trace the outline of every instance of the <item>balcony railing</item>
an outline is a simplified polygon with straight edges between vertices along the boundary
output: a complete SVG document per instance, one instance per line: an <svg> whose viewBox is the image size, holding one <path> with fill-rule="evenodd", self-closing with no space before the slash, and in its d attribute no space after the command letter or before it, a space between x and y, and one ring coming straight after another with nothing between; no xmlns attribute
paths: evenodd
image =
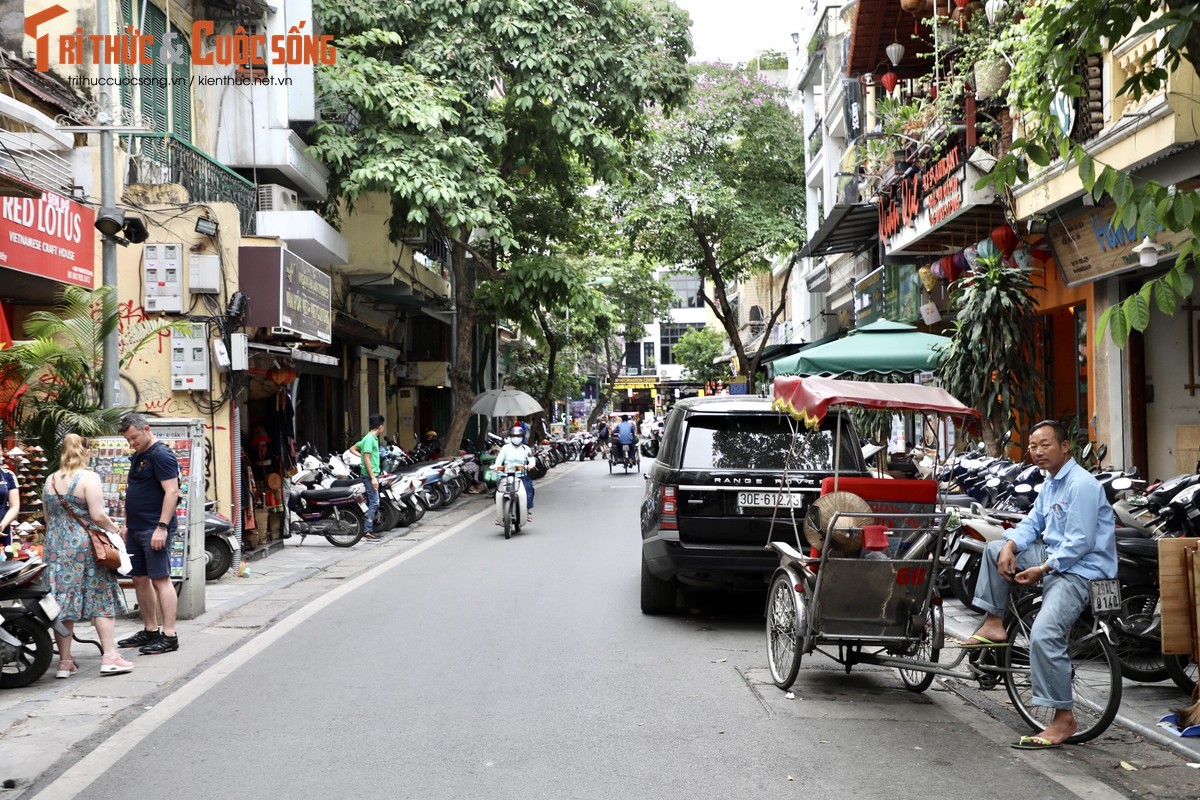
<svg viewBox="0 0 1200 800"><path fill-rule="evenodd" d="M254 234L257 206L257 193L255 184L223 165L174 134L158 133L154 134L134 134L139 141L139 152L136 156L139 183L176 183L184 186L193 202L229 202L238 207L242 234Z"/></svg>

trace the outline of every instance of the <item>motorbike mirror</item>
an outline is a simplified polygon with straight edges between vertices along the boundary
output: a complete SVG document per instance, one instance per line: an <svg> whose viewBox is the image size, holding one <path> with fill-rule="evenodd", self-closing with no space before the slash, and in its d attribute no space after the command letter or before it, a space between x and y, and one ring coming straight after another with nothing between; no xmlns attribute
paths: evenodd
<svg viewBox="0 0 1200 800"><path fill-rule="evenodd" d="M1131 478L1123 476L1112 481L1112 488L1117 491L1123 491L1131 488L1133 484Z"/></svg>
<svg viewBox="0 0 1200 800"><path fill-rule="evenodd" d="M976 448L977 452L982 453L986 453L986 444L982 441L977 444Z"/></svg>
<svg viewBox="0 0 1200 800"><path fill-rule="evenodd" d="M653 439L642 440L640 447L641 453L647 457L653 459L657 457L659 446L657 441Z"/></svg>
<svg viewBox="0 0 1200 800"><path fill-rule="evenodd" d="M1108 446L1105 444L1101 444L1097 449L1097 462L1103 462L1107 454L1108 450Z"/></svg>
<svg viewBox="0 0 1200 800"><path fill-rule="evenodd" d="M1085 462L1090 460L1092 455L1093 448L1092 443L1088 442L1090 443L1086 444L1081 452L1081 461Z"/></svg>
<svg viewBox="0 0 1200 800"><path fill-rule="evenodd" d="M1028 483L1020 483L1015 485L1014 491L1020 494L1025 494L1031 491L1033 487Z"/></svg>
<svg viewBox="0 0 1200 800"><path fill-rule="evenodd" d="M1136 478L1139 473L1137 466L1131 466L1124 471L1124 475L1125 475L1131 478Z"/></svg>

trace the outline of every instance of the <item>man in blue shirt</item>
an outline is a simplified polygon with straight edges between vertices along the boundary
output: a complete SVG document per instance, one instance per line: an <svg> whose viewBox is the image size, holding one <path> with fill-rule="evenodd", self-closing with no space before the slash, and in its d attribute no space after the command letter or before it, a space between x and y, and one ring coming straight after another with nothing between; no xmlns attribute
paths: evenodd
<svg viewBox="0 0 1200 800"><path fill-rule="evenodd" d="M1024 736L1013 746L1023 750L1056 747L1076 732L1077 724L1073 712L1072 669L1067 650L1069 631L1090 602L1089 580L1115 578L1117 573L1114 514L1098 481L1071 458L1066 430L1059 422L1042 421L1031 430L1029 452L1034 463L1049 474L1030 514L1006 534L1004 539L988 543L973 603L987 612L983 623L964 647L984 647L1005 642L1007 636L1003 618L1011 580L1024 585L1043 580L1042 603L1030 633L1030 670L1034 704L1056 709L1050 724L1036 736Z"/></svg>
<svg viewBox="0 0 1200 800"><path fill-rule="evenodd" d="M117 643L122 648L138 646L141 654L152 655L177 651L179 646L176 630L177 596L170 577L169 542L177 530L175 511L180 497L179 464L172 450L155 437L145 416L134 412L122 418L117 428L134 452L130 462L125 501L126 518L121 531L132 563L131 575L143 623L143 630ZM158 617L162 620L162 630L158 630Z"/></svg>
<svg viewBox="0 0 1200 800"><path fill-rule="evenodd" d="M637 440L637 433L636 426L630 418L626 417L616 426L614 433L620 448L617 458L627 464L631 462L633 457L632 448Z"/></svg>

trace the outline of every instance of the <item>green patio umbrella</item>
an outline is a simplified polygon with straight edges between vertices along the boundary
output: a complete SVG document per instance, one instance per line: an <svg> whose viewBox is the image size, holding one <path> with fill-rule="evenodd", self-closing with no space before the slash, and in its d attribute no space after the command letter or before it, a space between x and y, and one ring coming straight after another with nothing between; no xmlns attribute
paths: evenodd
<svg viewBox="0 0 1200 800"><path fill-rule="evenodd" d="M803 349L791 356L774 360L774 375L822 375L827 376L879 374L909 374L934 370L940 356L939 347L948 344L950 340L946 337L922 332L913 326L882 319L856 329L844 338Z"/></svg>

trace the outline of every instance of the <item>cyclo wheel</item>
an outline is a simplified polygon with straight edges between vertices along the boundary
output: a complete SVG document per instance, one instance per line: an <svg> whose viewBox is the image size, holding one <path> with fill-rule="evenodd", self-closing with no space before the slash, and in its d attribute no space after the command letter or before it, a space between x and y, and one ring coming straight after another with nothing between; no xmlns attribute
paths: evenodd
<svg viewBox="0 0 1200 800"><path fill-rule="evenodd" d="M941 627L939 616L942 608L931 603L924 620L924 630L920 640L909 655L918 660L936 663L940 658L940 647L934 647L934 639ZM922 693L930 687L935 676L932 672L921 670L898 668L899 675L906 688L915 693Z"/></svg>
<svg viewBox="0 0 1200 800"><path fill-rule="evenodd" d="M502 507L503 531L506 539L511 538L512 530L512 514L511 512L512 498L507 495L502 500Z"/></svg>
<svg viewBox="0 0 1200 800"><path fill-rule="evenodd" d="M779 570L773 579L769 590L766 617L766 633L769 667L775 686L787 691L795 682L803 654L807 620L807 597L796 591L790 575L785 570Z"/></svg>
<svg viewBox="0 0 1200 800"><path fill-rule="evenodd" d="M1071 661L1073 710L1078 726L1077 732L1065 741L1074 744L1089 741L1102 734L1114 720L1120 704L1122 685L1119 657L1103 632L1091 633L1090 614L1085 614L1083 619L1074 626L1068 638L1068 655ZM1010 620L1008 638L1011 645L1003 650L1007 692L1017 713L1035 730L1041 730L1051 722L1055 709L1034 705L1030 671L1030 633L1036 612L1035 608Z"/></svg>
<svg viewBox="0 0 1200 800"><path fill-rule="evenodd" d="M1165 668L1170 678L1175 682L1177 686L1190 696L1195 691L1198 671L1196 663L1192 661L1190 657L1185 655L1165 655L1164 660Z"/></svg>

